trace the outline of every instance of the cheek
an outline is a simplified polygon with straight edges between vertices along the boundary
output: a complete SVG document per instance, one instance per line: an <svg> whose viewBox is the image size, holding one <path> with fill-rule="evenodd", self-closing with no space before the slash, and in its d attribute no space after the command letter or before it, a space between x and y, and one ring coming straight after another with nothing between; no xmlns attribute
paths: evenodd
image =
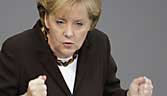
<svg viewBox="0 0 167 96"><path fill-rule="evenodd" d="M51 29L49 35L50 33L51 38L54 40L59 40L57 41L61 40L62 35L63 37L62 32L59 31L61 30Z"/></svg>
<svg viewBox="0 0 167 96"><path fill-rule="evenodd" d="M79 47L82 46L83 42L84 42L88 32L87 31L85 32L77 32L81 34L77 34L77 40L75 40L79 43L77 43Z"/></svg>

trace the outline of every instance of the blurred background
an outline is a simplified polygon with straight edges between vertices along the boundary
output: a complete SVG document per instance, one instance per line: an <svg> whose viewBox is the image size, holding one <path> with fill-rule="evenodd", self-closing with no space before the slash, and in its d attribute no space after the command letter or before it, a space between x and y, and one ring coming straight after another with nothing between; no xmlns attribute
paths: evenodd
<svg viewBox="0 0 167 96"><path fill-rule="evenodd" d="M167 76L166 74L167 72L167 30L167 0L102 0L103 4L102 13L99 24L98 23L97 28L105 32L109 37L111 41L112 49L112 54L116 62L118 67L118 71L117 75L121 80L121 84L123 88L127 89L131 81L136 77L144 75L152 79L154 86L154 96L166 96ZM39 18L36 6L35 0L1 0L0 3L0 49L3 42L9 37L13 35L28 29L32 27Z"/></svg>

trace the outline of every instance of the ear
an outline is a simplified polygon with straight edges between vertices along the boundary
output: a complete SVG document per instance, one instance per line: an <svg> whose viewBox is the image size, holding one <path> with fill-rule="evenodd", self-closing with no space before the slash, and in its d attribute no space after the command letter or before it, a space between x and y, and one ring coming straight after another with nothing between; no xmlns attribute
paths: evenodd
<svg viewBox="0 0 167 96"><path fill-rule="evenodd" d="M46 14L44 16L44 22L47 29L49 29L49 16L50 15Z"/></svg>

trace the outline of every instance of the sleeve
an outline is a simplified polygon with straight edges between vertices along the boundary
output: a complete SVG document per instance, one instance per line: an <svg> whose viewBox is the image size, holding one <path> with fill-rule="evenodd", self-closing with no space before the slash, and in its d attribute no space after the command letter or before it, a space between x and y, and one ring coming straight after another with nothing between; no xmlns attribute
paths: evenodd
<svg viewBox="0 0 167 96"><path fill-rule="evenodd" d="M13 48L12 45L11 45L6 42L5 42L2 47L0 53L0 96L17 96L17 85L19 81L17 78L18 78L18 67L15 63L15 58L17 57L13 54L15 54L12 48Z"/></svg>
<svg viewBox="0 0 167 96"><path fill-rule="evenodd" d="M127 96L127 90L123 90L120 86L120 80L116 77L117 67L115 62L112 56L111 57L110 44L108 37L106 35L106 42L105 40L106 47L104 47L108 50L106 50L107 54L106 52L107 56L106 54L107 58L106 56L107 60L106 60L107 62L105 63L107 63L105 67L106 71L105 69L105 80L104 91L103 96Z"/></svg>

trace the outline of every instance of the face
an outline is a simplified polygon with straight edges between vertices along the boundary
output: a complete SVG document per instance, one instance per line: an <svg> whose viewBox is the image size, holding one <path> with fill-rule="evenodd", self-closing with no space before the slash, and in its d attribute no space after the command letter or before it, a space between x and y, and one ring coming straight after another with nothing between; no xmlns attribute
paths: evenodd
<svg viewBox="0 0 167 96"><path fill-rule="evenodd" d="M83 5L79 4L76 4L71 7L66 7L59 10L61 11L57 11L56 14L53 14L45 15L45 24L46 26L49 30L47 37L48 37L48 42L52 50L57 57L64 58L72 56L76 50L80 49L83 43L90 28L92 22L91 21L89 18L88 13L86 9Z"/></svg>

